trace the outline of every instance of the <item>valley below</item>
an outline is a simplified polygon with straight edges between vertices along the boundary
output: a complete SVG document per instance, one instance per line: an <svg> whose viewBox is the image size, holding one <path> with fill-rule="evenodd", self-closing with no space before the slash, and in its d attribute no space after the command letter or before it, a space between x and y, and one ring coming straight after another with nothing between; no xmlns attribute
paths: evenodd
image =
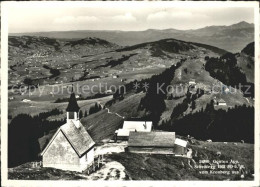
<svg viewBox="0 0 260 187"><path fill-rule="evenodd" d="M53 32L50 38L41 34L15 35L9 36L8 87L8 112L9 142L16 134L21 143L21 147L16 150L9 148L9 154L20 152L22 148L25 153L21 153L20 159L10 156L8 174L9 179L42 180L169 180L253 180L254 176L254 58L254 43L248 42L239 49L228 50L220 48L224 44L213 45L213 40L209 45L194 39L189 41L171 37L167 38L155 37L154 41L135 42L127 45L96 36L76 38L56 37ZM65 171L49 168L33 167L33 162L40 162L39 154L46 146L58 128L66 122L66 109L72 90L75 94L80 110L79 115L81 123L96 143L95 152L103 151L104 159L99 168L91 174ZM153 130L175 132L179 137L188 141L187 136L193 136L189 146L193 151L194 166L190 166L186 158L167 155L156 155L128 153L124 151L127 146L127 142L112 143L116 130L122 127L124 121L135 119L153 122ZM246 174L241 178L241 173L232 175L221 174L217 175L201 174L195 165L204 159L213 160L237 160L240 164L245 166ZM225 27L222 32L232 31ZM239 85L245 86L240 89Z"/></svg>

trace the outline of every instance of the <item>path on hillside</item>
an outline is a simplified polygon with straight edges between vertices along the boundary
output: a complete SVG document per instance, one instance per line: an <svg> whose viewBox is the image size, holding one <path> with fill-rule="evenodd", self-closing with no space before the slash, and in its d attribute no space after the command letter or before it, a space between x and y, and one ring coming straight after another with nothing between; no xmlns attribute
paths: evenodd
<svg viewBox="0 0 260 187"><path fill-rule="evenodd" d="M114 114L123 119L125 119L125 117L120 115L121 114L110 112L110 109L109 108L105 108L108 112L108 114ZM104 105L100 104L101 107L104 108Z"/></svg>
<svg viewBox="0 0 260 187"><path fill-rule="evenodd" d="M121 114L110 112L109 108L106 108L106 110L107 110L109 114L114 114L123 119L126 117L119 115Z"/></svg>
<svg viewBox="0 0 260 187"><path fill-rule="evenodd" d="M246 101L247 99L248 104L250 104L249 99L245 97Z"/></svg>

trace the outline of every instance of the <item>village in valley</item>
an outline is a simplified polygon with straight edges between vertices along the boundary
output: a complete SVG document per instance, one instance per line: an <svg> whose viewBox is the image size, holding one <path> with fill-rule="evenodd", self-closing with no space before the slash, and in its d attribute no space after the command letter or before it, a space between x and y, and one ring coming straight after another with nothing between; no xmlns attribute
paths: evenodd
<svg viewBox="0 0 260 187"><path fill-rule="evenodd" d="M203 28L182 30L172 29L150 29L138 31L100 30L37 32L9 33L8 42L8 178L24 180L222 180L254 180L254 100L254 24L241 21L224 26L212 25Z"/></svg>

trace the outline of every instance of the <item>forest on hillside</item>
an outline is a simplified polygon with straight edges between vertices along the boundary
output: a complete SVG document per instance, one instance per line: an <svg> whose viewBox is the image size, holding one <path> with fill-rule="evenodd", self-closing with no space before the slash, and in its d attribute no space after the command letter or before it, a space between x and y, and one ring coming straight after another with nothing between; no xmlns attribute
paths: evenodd
<svg viewBox="0 0 260 187"><path fill-rule="evenodd" d="M227 110L215 110L214 108L213 99L211 103L207 104L206 108L194 113L191 113L179 118L172 118L171 120L164 122L159 128L160 130L173 131L180 135L185 136L190 135L198 139L204 140L211 139L215 141L225 142L224 141L238 142L242 140L249 143L254 143L254 107L244 105L242 106L236 106Z"/></svg>
<svg viewBox="0 0 260 187"><path fill-rule="evenodd" d="M227 53L219 57L213 57L209 58L207 55L205 58L206 62L205 66L205 70L209 72L212 77L217 79L226 85L231 86L237 88L241 85L241 90L244 94L245 97L250 97L254 98L254 84L247 81L246 75L242 72L241 68L237 65L237 60L235 55L231 53Z"/></svg>
<svg viewBox="0 0 260 187"><path fill-rule="evenodd" d="M28 114L20 114L14 117L8 126L8 167L13 167L21 164L27 162L37 159L40 152L40 147L38 139L44 135L49 133L49 131L54 130L61 126L61 125L65 123L65 118L64 120L50 121L47 120L48 117L54 115L58 115L63 112L57 109L53 109L53 110L46 112L41 113L36 116L32 116Z"/></svg>
<svg viewBox="0 0 260 187"><path fill-rule="evenodd" d="M146 116L144 117L148 118L153 121L155 127L158 123L160 119L160 117L162 113L165 109L166 107L164 99L165 100L167 96L167 87L171 82L174 77L175 72L176 68L177 70L186 59L181 59L181 61L176 64L172 65L171 67L167 69L163 72L161 74L152 76L149 82L149 87L147 91L145 96L141 99L139 106L139 110L143 110L146 112ZM158 86L160 86L160 90L158 93Z"/></svg>

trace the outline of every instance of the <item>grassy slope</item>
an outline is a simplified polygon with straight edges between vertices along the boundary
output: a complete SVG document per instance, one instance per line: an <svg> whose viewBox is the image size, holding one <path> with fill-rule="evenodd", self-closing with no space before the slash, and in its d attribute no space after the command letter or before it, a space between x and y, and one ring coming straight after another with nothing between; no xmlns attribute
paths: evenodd
<svg viewBox="0 0 260 187"><path fill-rule="evenodd" d="M235 180L239 179L237 175L211 175L199 174L197 170L189 168L186 158L180 158L168 155L150 155L146 154L124 153L115 153L109 156L110 158L119 162L125 167L127 175L134 180L228 180L226 179ZM249 144L240 144L236 145L230 144L226 144L214 142L212 143L200 142L200 145L193 145L192 149L198 151L198 157L193 157L197 164L199 160L205 159L214 160L219 160L216 156L216 151L221 151L222 155L219 159L224 160L229 160L231 159L238 160L240 164L244 164L246 168L251 174L255 172L253 171L254 165L253 157L254 153L254 149L253 145ZM247 176L244 180L253 180L252 176ZM184 165L183 167L182 162Z"/></svg>
<svg viewBox="0 0 260 187"><path fill-rule="evenodd" d="M21 113L26 113L32 115L37 115L42 112L46 112L51 110L55 108L57 108L63 111L65 111L66 108L68 104L67 102L59 103L54 103L50 101L35 101L24 103L26 102L18 101L9 101L9 109L8 114L13 116L13 117ZM99 101L102 104L106 103L107 101L111 99L112 96L108 96L103 98L87 100L78 101L78 104L81 109L82 110L89 109L89 107L93 105L97 102ZM65 112L64 115L65 117ZM26 107L26 111L25 109Z"/></svg>
<svg viewBox="0 0 260 187"><path fill-rule="evenodd" d="M120 117L115 114L116 113L126 118L134 116L137 114L137 108L139 104L141 98L144 94L143 93L139 93L128 97L126 98L122 101L115 104L111 107L109 109L110 113L109 114L107 109L106 109L82 119L81 121L95 141L99 141L103 139L111 138L114 134L115 130L117 130L123 123L124 119Z"/></svg>
<svg viewBox="0 0 260 187"><path fill-rule="evenodd" d="M105 156L105 160L109 162L115 161L121 163L124 167L127 178L125 180L131 179L132 180L239 180L238 175L212 175L200 174L198 169L193 169L188 166L188 163L186 158L175 157L170 155L153 155L129 153L121 152L123 153L115 153ZM238 143L235 145L232 143L225 144L221 142L208 142L196 141L196 145L191 146L194 152L197 151L197 157L193 157L196 163L200 160L204 159L215 160L229 160L231 159L238 160L240 164L244 164L248 173L245 177L245 180L253 180L252 174L254 173L253 168L254 163L253 158L254 148L252 144L244 144ZM32 168L32 163L27 163L15 168L9 169L9 179L50 180L58 180L62 178L62 180L87 180L90 178L94 180L101 178L102 174L98 177L92 178L85 173L80 174L76 172L65 171L49 168ZM216 156L216 151L221 151L222 155L218 158ZM113 169L117 169L116 165ZM112 180L114 178L110 176ZM95 173L98 175L99 172Z"/></svg>

